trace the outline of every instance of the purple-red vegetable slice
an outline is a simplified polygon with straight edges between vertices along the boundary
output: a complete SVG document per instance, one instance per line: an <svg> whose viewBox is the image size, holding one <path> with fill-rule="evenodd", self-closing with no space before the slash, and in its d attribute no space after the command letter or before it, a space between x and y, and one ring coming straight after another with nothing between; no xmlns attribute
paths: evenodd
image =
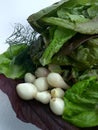
<svg viewBox="0 0 98 130"><path fill-rule="evenodd" d="M16 92L16 85L21 82L24 82L21 80L13 80L9 78L7 78L3 75L0 75L0 88L3 92L7 94L11 103L12 107L14 110L16 114L19 119L25 122L34 124L35 125L43 130L97 130L98 128L98 127L88 128L78 128L70 124L65 121L60 117L53 114L50 109L48 105L46 105L42 104L35 100L27 101L25 101L19 98Z"/></svg>

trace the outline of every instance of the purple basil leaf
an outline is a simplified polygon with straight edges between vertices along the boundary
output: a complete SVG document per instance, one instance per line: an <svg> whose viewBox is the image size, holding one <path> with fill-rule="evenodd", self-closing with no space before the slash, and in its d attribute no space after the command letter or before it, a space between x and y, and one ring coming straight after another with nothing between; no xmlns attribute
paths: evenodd
<svg viewBox="0 0 98 130"><path fill-rule="evenodd" d="M18 118L23 121L29 123L35 124L35 125L43 130L94 130L92 129L97 130L98 128L98 127L89 128L85 128L79 129L81 128L76 128L76 127L70 124L65 121L60 117L53 114L49 108L49 106L48 105L44 105L40 103L39 102L34 100L30 101L25 101L20 99L17 94L16 91L16 85L21 82L24 82L21 80L13 80L9 78L7 78L3 75L0 75L0 88L3 92L7 94L14 110Z"/></svg>

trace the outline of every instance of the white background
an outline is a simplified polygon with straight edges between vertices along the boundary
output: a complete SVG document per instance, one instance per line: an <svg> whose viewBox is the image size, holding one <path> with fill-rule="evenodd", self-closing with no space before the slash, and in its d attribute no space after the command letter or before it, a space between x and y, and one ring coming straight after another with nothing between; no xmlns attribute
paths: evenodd
<svg viewBox="0 0 98 130"><path fill-rule="evenodd" d="M48 6L60 0L0 0L0 53L3 53L9 45L5 44L5 40L10 36L13 31L13 30L15 23L19 23L25 25L29 24L27 22L27 20L28 16L38 11L43 8ZM0 90L0 130L37 130L39 129L35 126L31 124L22 122L18 119L17 118L15 113L12 108L9 100L7 96Z"/></svg>
<svg viewBox="0 0 98 130"><path fill-rule="evenodd" d="M0 0L0 52L6 51L5 50L7 45L4 45L5 41L12 33L15 25L15 23L20 23L24 25L27 25L28 24L27 19L30 14L31 16L31 14L36 12L43 8L48 6L60 0ZM3 44L4 46L4 48L2 48L2 46Z"/></svg>

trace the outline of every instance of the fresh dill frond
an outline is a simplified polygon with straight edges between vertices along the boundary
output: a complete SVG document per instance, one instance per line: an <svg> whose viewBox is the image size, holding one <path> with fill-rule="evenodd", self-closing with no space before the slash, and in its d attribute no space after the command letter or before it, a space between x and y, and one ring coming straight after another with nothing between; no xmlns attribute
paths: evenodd
<svg viewBox="0 0 98 130"><path fill-rule="evenodd" d="M33 29L32 27L28 26L23 26L23 25L19 23L15 25L13 33L7 38L6 43L8 43L10 47L9 50L10 48L10 56L13 57L13 55L14 57L12 48L15 44L16 46L20 45L24 45L22 44L26 45L26 48L22 49L21 52L16 55L13 59L12 64L18 65L20 66L21 64L23 68L24 67L27 71L31 71L33 72L36 67L40 65L40 64L39 60L45 48L44 39L43 41L43 36L34 30Z"/></svg>
<svg viewBox="0 0 98 130"><path fill-rule="evenodd" d="M26 26L26 27L19 23L16 23L14 29L13 33L6 39L6 43L10 44L8 45L19 44L23 43L29 45L33 42L31 41L35 41L37 37L38 33L33 30L34 29L29 26L30 25Z"/></svg>

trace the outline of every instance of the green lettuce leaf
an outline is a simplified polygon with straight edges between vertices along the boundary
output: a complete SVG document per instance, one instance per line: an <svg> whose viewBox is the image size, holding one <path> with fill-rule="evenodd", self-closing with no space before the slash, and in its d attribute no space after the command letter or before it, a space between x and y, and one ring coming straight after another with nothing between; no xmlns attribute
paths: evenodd
<svg viewBox="0 0 98 130"><path fill-rule="evenodd" d="M77 48L75 51L74 50L70 56L70 59L71 57L74 61L74 66L80 70L89 69L87 68L92 68L96 65L98 64L98 43L97 45L98 41L98 38L97 38L90 40Z"/></svg>
<svg viewBox="0 0 98 130"><path fill-rule="evenodd" d="M23 76L26 72L27 70L25 65L25 69L24 67L24 61L22 61L22 64L15 64L15 60L17 56L27 48L27 45L25 44L14 44L16 45L11 45L7 50L7 51L0 55L0 73L5 75L6 77L14 79L18 78L22 78Z"/></svg>
<svg viewBox="0 0 98 130"><path fill-rule="evenodd" d="M65 92L64 99L65 105L64 112L62 117L69 122L79 127L88 127L97 126L98 124L98 80L97 82L96 77L91 77L88 79L86 79L78 82L71 87L73 88L71 88Z"/></svg>
<svg viewBox="0 0 98 130"><path fill-rule="evenodd" d="M55 55L52 60L52 64L53 63L61 65L69 65L75 68L79 71L83 71L86 70L91 69L98 65L98 43L97 45L98 41L98 38L93 38L95 39L90 39L82 44L80 45L79 46L79 47L74 50L72 50L72 52L70 54L66 55L66 49L68 48L64 48L64 46L60 51L59 53L58 51L58 55ZM78 42L75 39L74 43ZM68 50L69 49L73 46L69 46L69 47Z"/></svg>
<svg viewBox="0 0 98 130"><path fill-rule="evenodd" d="M46 28L51 26L49 25L54 25L69 29L71 29L78 32L85 34L97 34L98 32L98 1L96 0L93 1L89 0L62 0L58 2L36 13L29 16L28 21L32 27L36 30L41 33L43 33L45 29L48 29Z"/></svg>
<svg viewBox="0 0 98 130"><path fill-rule="evenodd" d="M44 25L43 22L42 23L41 19L46 16L51 16L51 15L55 16L58 9L60 7L68 1L70 0L62 0L58 2L53 4L54 5L52 5L41 10L36 13L33 14L28 17L28 19L27 19L30 24L36 31L40 33L43 32L46 27L45 23Z"/></svg>
<svg viewBox="0 0 98 130"><path fill-rule="evenodd" d="M65 43L72 37L76 34L76 32L71 30L60 28L56 28L55 32L54 33L52 41L50 42L48 46L45 50L40 60L40 61L43 66L48 64L51 63L52 56L58 52L63 45Z"/></svg>
<svg viewBox="0 0 98 130"><path fill-rule="evenodd" d="M97 16L90 20L86 19L81 16L73 16L74 15L71 16L70 14L71 19L73 19L73 22L69 21L71 20L65 19L54 17L46 17L42 19L43 21L49 24L55 25L60 27L70 29L83 34L91 34L89 35L94 34L98 34L98 17ZM80 18L81 17L81 18L82 19L80 23ZM79 21L75 23L74 21Z"/></svg>

